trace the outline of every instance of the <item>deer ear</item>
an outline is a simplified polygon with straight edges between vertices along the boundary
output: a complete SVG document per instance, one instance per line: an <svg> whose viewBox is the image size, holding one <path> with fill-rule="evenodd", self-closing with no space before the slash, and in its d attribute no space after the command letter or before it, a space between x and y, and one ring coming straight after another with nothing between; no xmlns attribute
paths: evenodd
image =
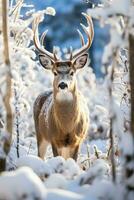
<svg viewBox="0 0 134 200"><path fill-rule="evenodd" d="M52 70L54 62L53 64L53 61L51 59L41 54L39 56L39 60L42 66L46 69Z"/></svg>
<svg viewBox="0 0 134 200"><path fill-rule="evenodd" d="M83 68L87 63L88 61L88 54L84 54L79 57L75 59L77 60L74 61L74 68L77 69Z"/></svg>

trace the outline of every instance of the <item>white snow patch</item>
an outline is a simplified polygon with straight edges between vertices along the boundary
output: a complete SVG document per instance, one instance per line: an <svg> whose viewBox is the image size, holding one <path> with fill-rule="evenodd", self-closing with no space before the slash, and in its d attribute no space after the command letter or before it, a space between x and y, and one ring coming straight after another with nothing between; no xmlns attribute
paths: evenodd
<svg viewBox="0 0 134 200"><path fill-rule="evenodd" d="M5 172L1 174L0 179L0 199L9 200L13 200L24 199L24 196L26 200L38 199L42 200L46 199L46 191L45 187L38 176L29 168L27 167L23 167L13 172Z"/></svg>
<svg viewBox="0 0 134 200"><path fill-rule="evenodd" d="M65 175L69 178L75 177L75 176L80 174L82 170L80 168L76 162L71 158L68 158L66 161L65 166L65 170L64 175Z"/></svg>
<svg viewBox="0 0 134 200"><path fill-rule="evenodd" d="M64 176L60 174L53 174L46 180L45 185L47 188L53 188L66 189L68 182Z"/></svg>
<svg viewBox="0 0 134 200"><path fill-rule="evenodd" d="M67 200L83 200L81 199L85 200L83 199L87 200L81 195L77 194L73 192L63 190L57 189L53 190L55 189L50 189L52 190L48 190L47 200L64 200L62 199ZM96 199L91 199L94 200ZM90 200L89 198L88 200Z"/></svg>
<svg viewBox="0 0 134 200"><path fill-rule="evenodd" d="M50 166L53 173L59 173L63 172L65 161L65 159L63 157L59 156L57 157L52 157L52 158L47 160L46 163L48 163L49 167Z"/></svg>
<svg viewBox="0 0 134 200"><path fill-rule="evenodd" d="M121 138L121 148L123 152L124 155L133 155L134 149L133 143L133 139L131 133L124 133Z"/></svg>
<svg viewBox="0 0 134 200"><path fill-rule="evenodd" d="M90 184L94 183L92 182L97 179L97 180L101 180L107 178L108 175L110 171L110 167L109 167L108 163L101 159L99 159L95 161L93 165L89 168L87 172L82 174L78 177L78 181L80 185Z"/></svg>
<svg viewBox="0 0 134 200"><path fill-rule="evenodd" d="M19 167L26 166L32 168L35 173L40 177L43 179L46 177L47 177L52 173L51 171L51 167L40 158L36 156L30 155L26 155L28 156L23 156L19 158L16 162L16 166Z"/></svg>

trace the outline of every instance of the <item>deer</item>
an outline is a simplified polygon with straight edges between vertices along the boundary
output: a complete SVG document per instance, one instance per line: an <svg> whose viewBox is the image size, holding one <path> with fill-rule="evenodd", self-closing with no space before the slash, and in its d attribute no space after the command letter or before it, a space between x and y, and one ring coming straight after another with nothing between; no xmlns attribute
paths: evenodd
<svg viewBox="0 0 134 200"><path fill-rule="evenodd" d="M39 40L38 26L40 22L37 16L33 26L34 34L33 38L34 44L39 53L38 56L40 64L47 70L51 70L54 76L52 89L46 91L38 96L35 101L33 107L35 128L36 132L37 143L38 151L38 156L43 159L46 153L47 148L48 144L51 144L54 157L61 156L66 159L73 158L76 162L81 144L86 137L89 126L89 112L87 104L85 98L78 88L77 83L76 76L76 72L85 67L88 63L89 58L87 52L91 45L93 40L94 32L93 24L92 20L90 16L84 13L82 13L86 19L88 26L81 24L82 27L87 37L87 41L86 44L83 35L79 29L76 31L78 31L81 43L81 47L74 51L70 51L69 58L65 59L58 58L58 57L55 51L51 52L45 49L44 44L46 35L48 30L44 31Z"/></svg>

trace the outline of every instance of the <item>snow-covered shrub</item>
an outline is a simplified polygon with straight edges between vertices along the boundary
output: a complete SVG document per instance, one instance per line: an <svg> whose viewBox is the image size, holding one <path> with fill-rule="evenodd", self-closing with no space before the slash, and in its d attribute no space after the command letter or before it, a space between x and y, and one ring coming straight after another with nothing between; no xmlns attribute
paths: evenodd
<svg viewBox="0 0 134 200"><path fill-rule="evenodd" d="M30 155L25 155L27 156L22 156L15 161L14 164L17 168L19 167L26 166L32 168L35 173L40 177L43 179L48 178L52 173L55 174L57 173L60 174L64 175L67 179L72 179L79 175L81 173L81 169L80 168L75 161L71 158L70 158L66 160L62 157L58 156L59 157L54 157L50 159L48 159L44 161L36 156Z"/></svg>
<svg viewBox="0 0 134 200"><path fill-rule="evenodd" d="M103 160L100 159L96 160L92 166L87 172L82 175L81 176L79 180L79 184L81 185L88 184L92 184L92 182L96 179L100 180L103 179L104 179L110 175L110 168L108 164L109 163L107 163Z"/></svg>
<svg viewBox="0 0 134 200"><path fill-rule="evenodd" d="M1 174L0 179L0 199L3 200L15 200L24 199L28 200L32 199L45 200L46 198L46 190L43 184L39 178L31 169L27 167L24 167L12 172L5 172Z"/></svg>
<svg viewBox="0 0 134 200"><path fill-rule="evenodd" d="M105 48L102 60L103 62L105 72L107 72L107 86L109 93L109 108L108 108L110 115L110 134L112 149L111 159L112 163L113 179L115 179L114 156L114 145L113 140L116 136L117 143L119 140L124 163L126 181L124 181L124 185L126 185L126 189L125 194L127 197L127 199L132 199L132 193L134 194L132 181L128 185L129 179L133 179L134 170L133 169L134 160L133 125L133 78L133 54L132 54L134 46L134 2L130 0L127 1L123 0L113 0L109 1L107 0L103 0L101 7L97 7L93 9L88 9L88 14L95 18L100 20L101 25L108 24L110 25L110 42ZM128 56L129 58L129 69L128 66ZM127 144L125 143L127 139Z"/></svg>

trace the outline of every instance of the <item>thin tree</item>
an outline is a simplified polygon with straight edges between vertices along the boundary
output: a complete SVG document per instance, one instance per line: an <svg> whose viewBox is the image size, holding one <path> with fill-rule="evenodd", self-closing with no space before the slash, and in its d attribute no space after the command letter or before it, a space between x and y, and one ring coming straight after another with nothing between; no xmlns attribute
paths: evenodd
<svg viewBox="0 0 134 200"><path fill-rule="evenodd" d="M129 77L130 81L131 95L131 105L130 122L130 132L132 140L132 151L129 151L132 153L127 154L125 158L125 168L126 180L126 184L128 192L128 197L127 195L126 199L129 199L129 193L133 191L134 193L134 188L132 182L127 180L131 180L131 179L134 175L134 169L132 163L134 163L134 35L131 35L130 33L129 38ZM130 167L131 166L133 167Z"/></svg>
<svg viewBox="0 0 134 200"><path fill-rule="evenodd" d="M12 110L10 102L12 94L12 84L11 67L9 53L9 47L8 30L8 7L9 3L8 0L2 0L2 29L3 37L4 51L3 53L5 66L6 74L6 90L4 96L4 102L3 102L5 107L6 113L6 118L5 125L7 136L4 138L6 138L4 142L4 151L6 155L9 153L10 149L11 142L12 138L12 134L13 118ZM0 159L0 171L4 171L6 166L6 158L2 158L4 159Z"/></svg>

